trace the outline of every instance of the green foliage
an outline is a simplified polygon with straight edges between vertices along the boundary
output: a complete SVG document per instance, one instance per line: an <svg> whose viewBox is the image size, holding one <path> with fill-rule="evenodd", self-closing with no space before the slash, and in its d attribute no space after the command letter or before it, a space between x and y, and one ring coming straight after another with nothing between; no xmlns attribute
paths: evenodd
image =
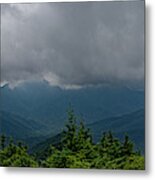
<svg viewBox="0 0 155 180"><path fill-rule="evenodd" d="M0 140L0 148L2 149L6 148L5 147L6 138L5 135L1 135Z"/></svg>
<svg viewBox="0 0 155 180"><path fill-rule="evenodd" d="M145 169L144 164L144 157L140 155L140 153L134 150L134 144L126 134L123 142L113 136L112 132L105 132L101 138L100 143L94 144L92 140L92 136L89 130L85 126L81 119L79 124L72 109L68 113L68 122L62 134L62 139L60 144L56 146L51 146L49 150L44 151L44 155L45 159L41 159L37 161L31 156L27 152L27 147L23 146L21 142L18 142L17 146L11 139L8 144L6 142L6 138L3 134L0 139L1 150L0 151L0 165L3 166L33 167L38 167L38 166L42 167L55 168L87 168L110 169L136 169L141 170Z"/></svg>
<svg viewBox="0 0 155 180"><path fill-rule="evenodd" d="M29 156L31 155L28 155L26 148L20 143L17 145L14 144L12 140L11 139L9 143L4 149L3 147L0 151L0 166L4 166L19 167L38 167L38 163L31 157Z"/></svg>
<svg viewBox="0 0 155 180"><path fill-rule="evenodd" d="M78 124L75 116L73 111L69 111L68 116L68 124L67 124L63 134L62 143L61 149L52 148L51 154L49 156L42 164L42 166L46 167L69 168L85 168L120 169L144 169L144 158L138 152L134 151L134 147L132 143L127 135L126 135L123 143L119 139L115 138L111 132L104 133L99 143L97 144L93 144L92 137L89 130L85 127L83 121L80 121L80 124Z"/></svg>
<svg viewBox="0 0 155 180"><path fill-rule="evenodd" d="M82 120L81 119L79 126L76 122L76 118L72 109L68 113L68 124L67 122L66 127L63 132L62 145L64 147L73 151L74 152L76 152L82 149L87 148L88 148L89 145L92 144L92 137L88 129L86 129Z"/></svg>
<svg viewBox="0 0 155 180"><path fill-rule="evenodd" d="M76 138L77 132L76 118L73 111L74 110L70 110L68 113L68 124L66 124L66 130L65 128L63 132L62 145L66 148L73 150L71 151L76 151L77 147L77 136Z"/></svg>
<svg viewBox="0 0 155 180"><path fill-rule="evenodd" d="M128 136L126 135L125 134L125 138L122 148L122 155L125 156L129 156L133 154L134 152L133 148L134 146L132 142L130 141Z"/></svg>
<svg viewBox="0 0 155 180"><path fill-rule="evenodd" d="M143 157L139 155L133 155L129 157L128 157L124 166L124 169L137 170L144 170L145 168L144 163L145 165L145 162L144 157Z"/></svg>
<svg viewBox="0 0 155 180"><path fill-rule="evenodd" d="M91 165L87 162L83 161L81 161L80 157L75 155L73 152L68 149L63 149L62 151L55 149L54 149L52 154L51 156L47 158L47 160L42 163L43 167L47 167L64 168L89 168L90 166Z"/></svg>

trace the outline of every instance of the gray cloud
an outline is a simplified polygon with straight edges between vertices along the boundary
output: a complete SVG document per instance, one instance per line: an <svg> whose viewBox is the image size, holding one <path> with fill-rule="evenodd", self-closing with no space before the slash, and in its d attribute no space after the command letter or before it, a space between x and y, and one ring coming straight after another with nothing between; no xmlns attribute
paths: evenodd
<svg viewBox="0 0 155 180"><path fill-rule="evenodd" d="M3 81L12 83L12 84L27 80L47 80L50 84L71 87L79 87L89 85L119 83L142 83L144 79L144 1L134 1L132 2L100 2L96 3L92 2L86 3L55 3L33 4L18 4L2 5L1 20L1 54L2 76Z"/></svg>

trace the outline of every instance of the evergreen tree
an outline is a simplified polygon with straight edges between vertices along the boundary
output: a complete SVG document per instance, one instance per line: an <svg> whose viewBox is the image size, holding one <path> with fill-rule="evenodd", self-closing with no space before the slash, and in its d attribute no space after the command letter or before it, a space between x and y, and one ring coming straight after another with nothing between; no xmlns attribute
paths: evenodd
<svg viewBox="0 0 155 180"><path fill-rule="evenodd" d="M73 151L76 151L77 149L77 131L76 118L74 114L74 112L71 108L68 112L68 124L67 122L66 127L63 132L63 136L62 141L63 147L64 147Z"/></svg>
<svg viewBox="0 0 155 180"><path fill-rule="evenodd" d="M83 120L81 120L80 123L78 130L77 137L77 142L79 147L77 148L81 149L84 148L87 144L88 141L91 145L92 143L92 137L90 133L90 130L89 129L85 127Z"/></svg>
<svg viewBox="0 0 155 180"><path fill-rule="evenodd" d="M129 156L134 153L133 149L134 145L133 144L130 140L128 136L129 135L125 135L124 144L123 142L122 151L122 155L127 156Z"/></svg>
<svg viewBox="0 0 155 180"><path fill-rule="evenodd" d="M2 166L19 167L37 167L38 165L38 163L29 155L28 154L24 146L18 146L14 144L12 140L11 140L7 146L1 150L0 151L0 165Z"/></svg>
<svg viewBox="0 0 155 180"><path fill-rule="evenodd" d="M2 150L5 148L6 139L5 135L1 135L0 138L0 146Z"/></svg>
<svg viewBox="0 0 155 180"><path fill-rule="evenodd" d="M45 157L43 161L41 158L38 162L33 157L28 154L28 147L23 145L22 142L15 143L12 137L9 142L6 142L6 138L3 134L0 138L0 166L23 167L38 167L38 166L42 167L65 168L89 168L112 169L145 169L144 164L144 157L138 152L134 150L134 144L126 134L123 142L118 139L113 135L111 131L103 133L103 135L99 143L95 144L93 143L92 136L88 128L85 127L83 119L78 123L75 115L71 108L68 112L68 121L62 135L61 146L57 145L55 147L51 145L51 147L42 152L44 157ZM36 153L38 157L40 155Z"/></svg>

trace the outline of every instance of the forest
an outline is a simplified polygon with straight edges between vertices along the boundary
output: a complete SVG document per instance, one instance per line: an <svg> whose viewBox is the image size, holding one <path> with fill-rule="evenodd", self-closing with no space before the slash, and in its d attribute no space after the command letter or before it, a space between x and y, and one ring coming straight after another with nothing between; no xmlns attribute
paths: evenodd
<svg viewBox="0 0 155 180"><path fill-rule="evenodd" d="M91 132L85 125L82 119L79 120L71 108L68 112L68 119L65 127L62 132L61 141L55 145L51 144L48 149L44 150L40 155L38 152L32 153L29 152L29 147L22 142L16 140L10 137L9 138L2 134L1 133L0 140L0 166L9 167L31 167L38 168L36 167L51 168L74 168L97 169L113 169L136 170L145 170L145 159L139 150L135 150L134 143L130 139L127 134L124 135L124 139L123 141L114 136L113 132L109 131L103 133L98 143L94 143Z"/></svg>

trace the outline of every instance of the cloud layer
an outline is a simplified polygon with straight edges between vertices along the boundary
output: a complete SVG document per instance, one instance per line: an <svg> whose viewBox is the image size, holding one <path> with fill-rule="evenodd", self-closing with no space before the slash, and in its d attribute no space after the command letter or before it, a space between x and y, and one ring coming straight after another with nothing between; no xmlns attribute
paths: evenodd
<svg viewBox="0 0 155 180"><path fill-rule="evenodd" d="M50 84L69 87L82 87L80 86L120 83L132 84L142 83L144 79L144 1L134 1L132 2L107 2L71 3L54 3L32 4L18 4L2 5L1 10L1 57L2 81L14 84L26 80L47 80Z"/></svg>

